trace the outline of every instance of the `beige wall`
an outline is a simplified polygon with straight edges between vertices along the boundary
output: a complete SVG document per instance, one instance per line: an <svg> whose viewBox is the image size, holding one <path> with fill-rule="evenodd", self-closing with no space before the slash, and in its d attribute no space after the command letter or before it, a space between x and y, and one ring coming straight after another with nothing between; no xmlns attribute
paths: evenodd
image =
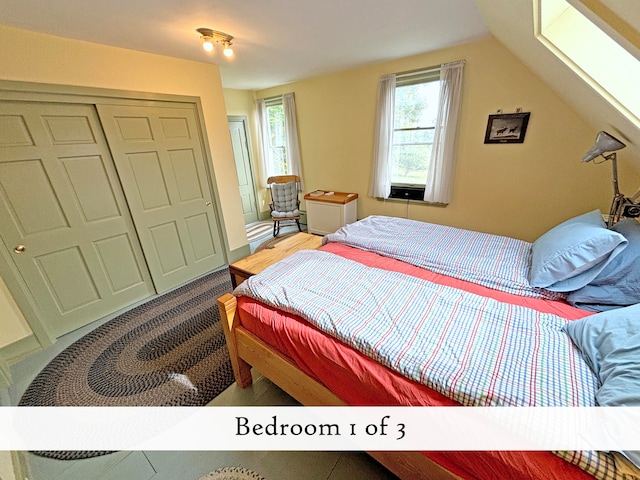
<svg viewBox="0 0 640 480"><path fill-rule="evenodd" d="M246 115L251 123L255 113L255 96L253 91L232 89L224 89L223 92L228 116L229 115Z"/></svg>
<svg viewBox="0 0 640 480"><path fill-rule="evenodd" d="M307 191L326 189L359 193L358 218L374 214L391 215L441 223L516 237L531 241L552 226L568 217L596 208L607 211L611 200L610 165L582 164L580 160L595 138L595 130L521 62L493 38L426 54L368 66L256 92L257 99L289 92L295 92L301 152ZM453 201L445 208L415 203L376 200L367 196L372 159L377 83L380 75L436 65L465 58L464 89L457 155L457 167ZM505 114L520 108L532 113L524 144L483 144L488 115L502 109ZM622 187L631 193L640 182L640 176L624 165L624 152L620 152Z"/></svg>
<svg viewBox="0 0 640 480"><path fill-rule="evenodd" d="M216 65L194 62L56 37L0 26L0 80L9 80L167 94L194 96L200 97L223 215L223 219L230 251L246 245L246 234L242 219L242 210L226 118L226 112L219 71ZM0 346L19 339L24 326L21 318L13 312L4 310L11 301L5 288L0 288Z"/></svg>

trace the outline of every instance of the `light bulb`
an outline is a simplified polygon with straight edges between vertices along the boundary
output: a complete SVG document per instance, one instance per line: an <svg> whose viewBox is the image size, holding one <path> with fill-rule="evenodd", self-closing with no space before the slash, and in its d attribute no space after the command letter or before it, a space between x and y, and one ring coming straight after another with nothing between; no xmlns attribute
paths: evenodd
<svg viewBox="0 0 640 480"><path fill-rule="evenodd" d="M223 52L226 57L230 57L233 56L233 50L230 45L229 43L225 44Z"/></svg>
<svg viewBox="0 0 640 480"><path fill-rule="evenodd" d="M213 42L212 43L211 39L204 39L203 44L203 49L208 52L209 52L213 51L214 47Z"/></svg>

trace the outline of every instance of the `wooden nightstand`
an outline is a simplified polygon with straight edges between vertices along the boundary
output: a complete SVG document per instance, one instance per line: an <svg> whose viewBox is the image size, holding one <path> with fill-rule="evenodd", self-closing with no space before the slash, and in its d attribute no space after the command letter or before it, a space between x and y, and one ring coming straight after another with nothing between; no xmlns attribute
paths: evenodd
<svg viewBox="0 0 640 480"><path fill-rule="evenodd" d="M322 237L306 233L297 233L297 234L283 240L275 244L273 248L267 248L235 262L229 265L229 269L232 277L232 284L234 288L240 283L251 276L256 274L273 264L300 250L309 249L315 249L320 247L322 243Z"/></svg>

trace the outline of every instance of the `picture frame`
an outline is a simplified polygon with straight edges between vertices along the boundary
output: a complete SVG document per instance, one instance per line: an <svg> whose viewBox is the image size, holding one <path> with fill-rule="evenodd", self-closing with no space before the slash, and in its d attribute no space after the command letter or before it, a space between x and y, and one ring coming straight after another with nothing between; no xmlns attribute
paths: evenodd
<svg viewBox="0 0 640 480"><path fill-rule="evenodd" d="M525 113L499 114L489 115L484 142L485 144L504 143L523 143L525 136L530 116L530 112L523 112Z"/></svg>

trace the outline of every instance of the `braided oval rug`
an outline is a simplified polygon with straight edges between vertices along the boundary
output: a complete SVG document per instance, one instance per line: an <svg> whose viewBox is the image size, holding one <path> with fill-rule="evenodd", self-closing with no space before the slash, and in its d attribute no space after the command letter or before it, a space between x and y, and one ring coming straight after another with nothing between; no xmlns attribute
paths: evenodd
<svg viewBox="0 0 640 480"><path fill-rule="evenodd" d="M34 379L19 402L19 406L204 406L234 382L234 378L216 302L219 296L232 291L230 273L226 268L205 276L142 304L102 325L78 340L55 357ZM103 455L112 452L70 451L33 452L51 458L72 460Z"/></svg>
<svg viewBox="0 0 640 480"><path fill-rule="evenodd" d="M251 470L240 467L224 467L208 474L200 478L199 480L265 480L265 478L256 472Z"/></svg>

